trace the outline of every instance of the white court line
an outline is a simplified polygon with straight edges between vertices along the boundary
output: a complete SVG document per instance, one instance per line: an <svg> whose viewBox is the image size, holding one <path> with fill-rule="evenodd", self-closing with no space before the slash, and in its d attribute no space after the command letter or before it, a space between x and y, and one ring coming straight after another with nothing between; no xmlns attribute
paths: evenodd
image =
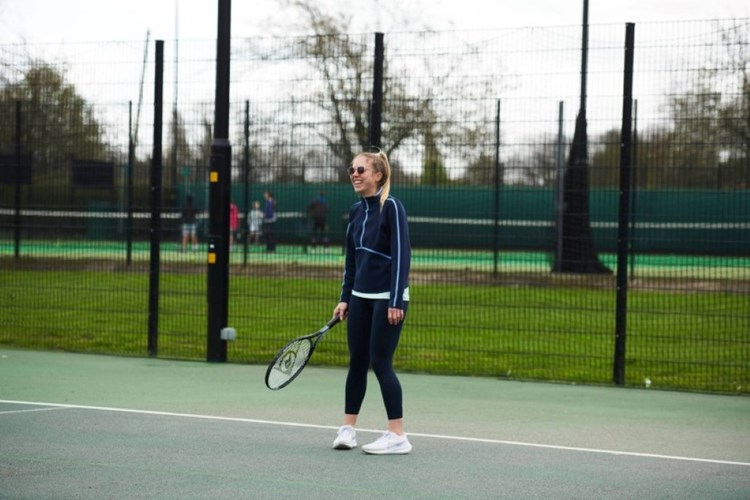
<svg viewBox="0 0 750 500"><path fill-rule="evenodd" d="M22 413L37 412L50 411L68 409L64 407L49 407L47 408L40 408L20 410L0 411L0 415L15 414Z"/></svg>
<svg viewBox="0 0 750 500"><path fill-rule="evenodd" d="M448 440L537 448L623 456L704 463L750 467L750 462L745 462L667 455L589 448L500 440L435 434L408 432L409 436ZM161 416L166 416L206 420L238 422L259 424L335 430L338 426L333 426L233 417L227 417L169 412L108 407L7 400L0 400L0 403L42 406L47 406L51 409L79 409ZM363 429L357 431L379 433L383 430Z"/></svg>

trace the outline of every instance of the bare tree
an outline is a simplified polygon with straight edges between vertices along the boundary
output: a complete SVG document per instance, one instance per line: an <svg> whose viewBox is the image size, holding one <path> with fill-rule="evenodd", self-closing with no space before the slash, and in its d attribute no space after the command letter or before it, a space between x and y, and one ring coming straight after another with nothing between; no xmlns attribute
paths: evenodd
<svg viewBox="0 0 750 500"><path fill-rule="evenodd" d="M667 99L668 123L654 130L646 130L638 133L637 158L638 186L654 188L697 188L740 189L750 187L750 82L750 55L747 51L748 21L735 20L728 26L717 24L716 30L721 36L720 50L713 51L702 68L695 72L695 79L674 81L675 90ZM594 155L594 164L602 163L604 155L610 160L616 157L620 145L613 131L605 151Z"/></svg>
<svg viewBox="0 0 750 500"><path fill-rule="evenodd" d="M485 124L467 118L485 103L488 88L497 88L498 82L489 78L485 81L475 78L468 85L456 68L463 63L461 55L443 57L435 63L425 56L418 69L410 65L409 74L399 74L393 54L388 51L387 38L384 69L382 146L389 155L407 144L412 147L417 144L422 146L422 182L430 184L450 182L443 153L452 144L460 144L478 158L490 140L491 132L486 130ZM320 136L340 164L347 164L355 152L369 146L370 105L373 71L373 44L360 36L346 35L351 20L345 14L325 11L311 0L287 0L284 4L302 14L308 27L315 36L303 38L296 47L297 53L306 59L322 77L323 83L316 99L330 117L331 128L320 131ZM415 75L426 76L421 84L416 82ZM462 106L457 106L455 96L461 96ZM342 171L341 179L346 180Z"/></svg>
<svg viewBox="0 0 750 500"><path fill-rule="evenodd" d="M299 42L297 49L322 77L323 83L317 100L331 118L332 134L320 133L321 138L342 166L348 163L355 152L369 146L369 125L373 56L370 43L361 43L361 37L345 35L351 20L342 13L328 13L311 1L305 0L291 0L286 4L302 13L315 36L303 38ZM408 98L402 84L396 80L389 78L384 83L384 113L394 125L384 128L382 141L388 155L406 140L419 134L414 125L417 117L423 115L425 103Z"/></svg>
<svg viewBox="0 0 750 500"><path fill-rule="evenodd" d="M726 160L723 166L729 176L734 179L734 186L746 189L750 188L750 52L747 47L750 42L750 22L743 20L734 20L731 26L721 31L725 52L723 65L712 65L712 67L726 69L726 74L737 76L733 86L736 90L728 99L722 100L719 111L719 125L728 145L726 152Z"/></svg>

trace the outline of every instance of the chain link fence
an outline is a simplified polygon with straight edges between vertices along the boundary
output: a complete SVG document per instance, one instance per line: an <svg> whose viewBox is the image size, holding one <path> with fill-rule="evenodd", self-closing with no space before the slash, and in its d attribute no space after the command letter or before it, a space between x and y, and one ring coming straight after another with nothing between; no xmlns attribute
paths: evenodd
<svg viewBox="0 0 750 500"><path fill-rule="evenodd" d="M339 296L345 216L356 199L345 171L354 154L369 145L373 125L382 130L381 143L394 168L393 193L407 206L413 250L412 302L396 362L401 371L612 384L615 351L618 232L625 25L591 25L584 67L580 26L461 32L413 32L384 34L382 121L372 124L375 34L232 40L230 140L232 144L232 197L239 214L230 260L229 322L239 334L227 347L230 362L266 363L288 339L315 329L329 318ZM206 241L216 46L210 39L164 42L163 102L155 102L154 41L117 43L0 46L0 281L1 346L187 359L206 359ZM635 27L630 201L628 219L625 385L726 393L750 393L750 79L750 19L640 24ZM277 252L267 252L262 236L250 230L251 211L272 190L278 203ZM564 185L571 163L574 126L583 109L586 120L585 190ZM155 116L163 112L161 207L151 206ZM581 240L598 272L565 272L560 247ZM347 353L344 335L330 334L312 362L344 367ZM567 194L584 202L590 237L563 227ZM189 194L197 207L197 245L183 245L181 212ZM323 198L326 208L326 234L312 233L310 203ZM154 212L160 215L158 252L154 250Z"/></svg>

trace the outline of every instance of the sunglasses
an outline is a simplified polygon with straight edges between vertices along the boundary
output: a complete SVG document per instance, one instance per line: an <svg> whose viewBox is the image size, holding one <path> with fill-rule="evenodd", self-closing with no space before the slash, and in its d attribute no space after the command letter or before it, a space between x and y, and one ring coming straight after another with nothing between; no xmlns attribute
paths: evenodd
<svg viewBox="0 0 750 500"><path fill-rule="evenodd" d="M354 175L355 172L360 175L361 175L366 171L365 167L361 166L357 166L359 167L350 167L348 168L348 172L350 176Z"/></svg>

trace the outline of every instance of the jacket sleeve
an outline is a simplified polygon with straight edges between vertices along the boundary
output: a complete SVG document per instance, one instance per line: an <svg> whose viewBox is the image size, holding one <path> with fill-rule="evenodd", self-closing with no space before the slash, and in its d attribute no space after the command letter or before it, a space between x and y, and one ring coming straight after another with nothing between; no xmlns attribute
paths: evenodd
<svg viewBox="0 0 750 500"><path fill-rule="evenodd" d="M389 220L391 239L390 243L391 259L392 257L391 265L390 302L389 307L404 309L404 302L403 297L405 288L408 286L408 278L410 270L411 252L408 223L405 209L399 200L391 198L387 200L389 215Z"/></svg>
<svg viewBox="0 0 750 500"><path fill-rule="evenodd" d="M355 256L354 245L352 239L351 228L354 209L350 210L345 239L345 261L340 300L340 302L344 302L349 303L353 289L355 270Z"/></svg>

